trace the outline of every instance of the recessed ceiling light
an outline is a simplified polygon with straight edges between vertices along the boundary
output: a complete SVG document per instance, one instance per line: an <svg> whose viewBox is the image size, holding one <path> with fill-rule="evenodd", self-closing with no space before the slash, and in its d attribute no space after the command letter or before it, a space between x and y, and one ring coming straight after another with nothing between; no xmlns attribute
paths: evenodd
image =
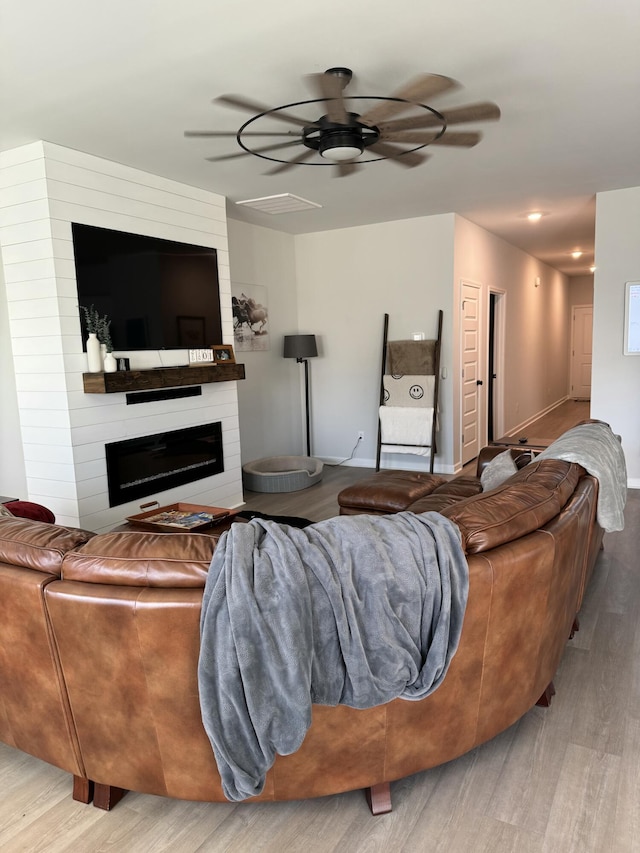
<svg viewBox="0 0 640 853"><path fill-rule="evenodd" d="M527 215L527 219L532 222L537 222L542 218L543 214L542 212L532 212L528 214Z"/></svg>
<svg viewBox="0 0 640 853"><path fill-rule="evenodd" d="M583 252L579 250L574 250L576 251L571 252L571 256L575 259L579 259L583 254Z"/></svg>
<svg viewBox="0 0 640 853"><path fill-rule="evenodd" d="M593 273L595 272L596 268L596 266L591 266L590 268L590 272Z"/></svg>

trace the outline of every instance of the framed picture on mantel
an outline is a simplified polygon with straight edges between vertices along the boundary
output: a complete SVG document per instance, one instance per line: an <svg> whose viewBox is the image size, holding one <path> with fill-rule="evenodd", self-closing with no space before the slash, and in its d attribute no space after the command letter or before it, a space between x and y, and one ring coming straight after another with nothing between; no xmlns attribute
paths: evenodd
<svg viewBox="0 0 640 853"><path fill-rule="evenodd" d="M231 364L235 363L234 351L232 345L212 345L211 349L213 353L213 361L217 364Z"/></svg>

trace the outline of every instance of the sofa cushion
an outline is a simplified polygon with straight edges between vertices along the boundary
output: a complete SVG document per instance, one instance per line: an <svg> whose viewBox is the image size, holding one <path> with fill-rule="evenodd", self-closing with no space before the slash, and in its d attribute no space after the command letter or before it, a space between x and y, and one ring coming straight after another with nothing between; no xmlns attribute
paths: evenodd
<svg viewBox="0 0 640 853"><path fill-rule="evenodd" d="M88 541L94 534L83 530L67 528L52 524L28 519L1 516L0 521L0 561L17 566L60 576L63 559L66 553Z"/></svg>
<svg viewBox="0 0 640 853"><path fill-rule="evenodd" d="M472 477L461 476L446 482L437 488L430 494L419 499L409 506L409 512L420 513L432 511L439 512L469 497L479 494L481 490L481 485L479 479Z"/></svg>
<svg viewBox="0 0 640 853"><path fill-rule="evenodd" d="M193 533L167 533L122 532L96 535L82 547L66 555L62 568L62 579L94 583L141 587L161 587L184 588L203 587L217 540L212 536Z"/></svg>
<svg viewBox="0 0 640 853"><path fill-rule="evenodd" d="M471 497L480 493L482 490L481 481L476 476L459 476L446 482L435 489L433 495L454 495L460 498Z"/></svg>
<svg viewBox="0 0 640 853"><path fill-rule="evenodd" d="M500 487L460 502L442 510L442 514L451 519L460 528L464 550L469 554L482 552L521 537L541 527L559 512L572 494L584 470L579 465L558 460L547 459L531 463L515 474Z"/></svg>
<svg viewBox="0 0 640 853"><path fill-rule="evenodd" d="M517 472L518 469L510 450L505 450L488 463L482 472L480 478L483 491L489 491L499 486Z"/></svg>
<svg viewBox="0 0 640 853"><path fill-rule="evenodd" d="M454 505L465 499L464 496L453 494L434 494L426 496L413 503L409 508L408 511L418 514L428 512L436 512L443 513L445 509Z"/></svg>

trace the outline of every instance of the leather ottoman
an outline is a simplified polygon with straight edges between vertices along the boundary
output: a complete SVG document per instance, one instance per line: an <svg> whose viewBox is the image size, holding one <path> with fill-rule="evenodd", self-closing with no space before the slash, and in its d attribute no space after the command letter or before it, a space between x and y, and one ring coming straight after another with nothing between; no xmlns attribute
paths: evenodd
<svg viewBox="0 0 640 853"><path fill-rule="evenodd" d="M385 514L403 511L416 501L430 494L437 488L447 482L446 478L435 474L407 471L393 471L379 471L370 478L348 487L341 491L338 496L340 515L357 514Z"/></svg>

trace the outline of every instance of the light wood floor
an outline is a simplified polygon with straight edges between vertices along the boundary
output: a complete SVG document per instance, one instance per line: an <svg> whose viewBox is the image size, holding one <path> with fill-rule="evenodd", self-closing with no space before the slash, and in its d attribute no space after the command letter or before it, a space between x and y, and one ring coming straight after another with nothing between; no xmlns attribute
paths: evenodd
<svg viewBox="0 0 640 853"><path fill-rule="evenodd" d="M568 400L525 428L511 434L515 440L526 437L530 440L534 438L554 439L558 437L565 431L579 422L590 417L590 402L581 400Z"/></svg>
<svg viewBox="0 0 640 853"><path fill-rule="evenodd" d="M62 853L129 853L217 851L276 853L397 853L608 853L640 853L640 575L638 571L640 492L629 491L625 531L607 535L582 611L580 631L568 645L555 681L557 692L549 709L535 707L505 733L453 762L392 784L394 811L388 816L371 817L361 791L309 801L257 805L199 804L131 793L110 813L72 802L70 777L58 770L0 743L0 850L4 853ZM345 485L370 474L362 468L327 468L322 484L289 496L250 495L248 504L267 513L303 515L318 520L336 513L335 495Z"/></svg>

